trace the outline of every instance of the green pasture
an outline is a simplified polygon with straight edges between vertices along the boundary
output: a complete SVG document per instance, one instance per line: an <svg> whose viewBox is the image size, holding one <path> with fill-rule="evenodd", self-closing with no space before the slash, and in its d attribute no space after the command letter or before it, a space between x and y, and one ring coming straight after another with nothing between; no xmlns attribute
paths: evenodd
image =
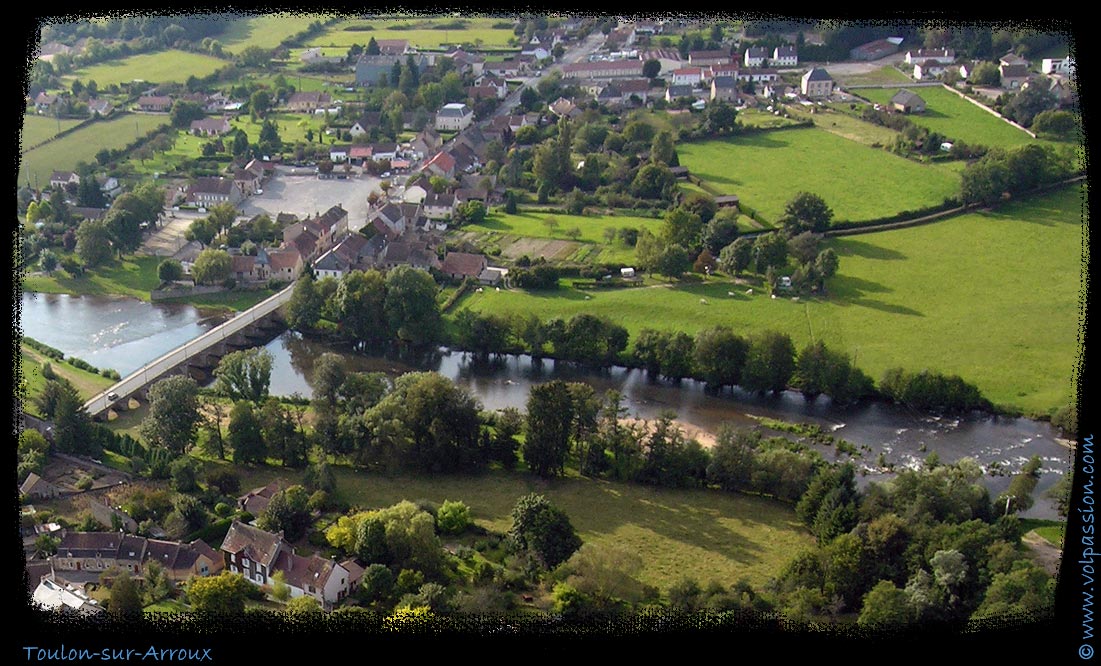
<svg viewBox="0 0 1101 666"><path fill-rule="evenodd" d="M311 14L270 13L259 15L243 15L231 24L219 38L220 42L232 52L238 53L250 46L256 46L267 49L275 48L285 39L306 29L310 23L319 20L324 21L326 16Z"/></svg>
<svg viewBox="0 0 1101 666"><path fill-rule="evenodd" d="M512 28L493 28L493 24L510 22L509 18L491 18L470 16L434 18L424 18L416 16L404 18L362 18L350 19L332 26L323 34L310 40L307 46L330 47L348 47L354 44L366 46L372 36L377 40L405 39L414 47L421 49L437 49L449 44L453 45L469 43L481 48L507 48L509 39L515 37ZM462 19L466 24L463 29L436 29L432 27L454 22ZM361 29L369 26L370 30Z"/></svg>
<svg viewBox="0 0 1101 666"><path fill-rule="evenodd" d="M639 553L644 563L638 578L663 590L688 575L704 584L715 579L727 586L744 577L756 587L777 575L794 554L813 545L813 539L799 523L790 506L764 499L706 490L675 490L575 477L546 481L518 472L492 472L478 476L388 477L357 472L339 467L335 469L338 495L353 505L368 509L388 506L403 500L462 501L469 506L476 525L502 533L511 527L511 511L518 498L533 491L542 494L566 512L584 542L612 546ZM241 470L243 488L260 486L279 476L296 482L296 473L272 468Z"/></svg>
<svg viewBox="0 0 1101 666"><path fill-rule="evenodd" d="M609 290L580 290L568 288L545 292L506 290L467 294L453 310L505 313L533 313L545 319L589 313L608 318L627 327L633 338L644 327L695 332L719 324L745 332L771 329L790 333L798 349L816 338L856 358L857 365L877 380L887 368L927 369L956 374L977 385L993 403L1021 409L1027 413L1046 414L1064 404L1073 395L1072 370L1077 357L1082 238L1081 195L1074 187L1033 200L1007 205L998 211L965 215L918 227L829 240L840 256L839 275L828 282L828 298L772 299L758 288L746 295L746 286L714 279L701 283Z"/></svg>
<svg viewBox="0 0 1101 666"><path fill-rule="evenodd" d="M868 147L817 128L796 128L697 143L682 143L677 146L680 163L720 193L739 195L744 205L755 208L769 221L775 221L782 213L786 202L801 190L819 194L833 210L835 221L858 221L875 219L939 204L959 191L958 165L922 165L885 151Z"/></svg>
<svg viewBox="0 0 1101 666"><path fill-rule="evenodd" d="M73 170L79 161L93 163L97 152L103 148L120 149L157 127L169 124L168 115L127 114L104 121L93 123L50 143L30 151L22 156L17 182L24 185L29 179L33 187L37 178L39 188L48 185L53 170Z"/></svg>
<svg viewBox="0 0 1101 666"><path fill-rule="evenodd" d="M973 102L944 87L925 87L911 89L926 102L927 108L923 113L910 115L913 122L955 140L992 147L1013 147L1036 141L1030 135L980 107ZM899 89L895 88L861 89L853 92L873 102L886 105Z"/></svg>
<svg viewBox="0 0 1101 666"><path fill-rule="evenodd" d="M63 79L69 81L76 79L83 81L95 80L100 87L107 85L128 83L135 80L141 80L150 83L184 82L191 75L201 78L213 73L230 63L211 56L173 49L169 50L136 55L101 63L77 70Z"/></svg>
<svg viewBox="0 0 1101 666"><path fill-rule="evenodd" d="M20 142L21 148L25 149L43 142L61 132L78 125L83 120L77 119L58 119L47 116L31 115L23 115L23 123L20 136Z"/></svg>

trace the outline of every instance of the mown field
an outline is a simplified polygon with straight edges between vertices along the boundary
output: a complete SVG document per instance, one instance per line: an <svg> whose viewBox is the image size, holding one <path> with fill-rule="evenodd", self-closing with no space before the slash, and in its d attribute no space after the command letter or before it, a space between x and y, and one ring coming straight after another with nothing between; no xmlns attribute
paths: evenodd
<svg viewBox="0 0 1101 666"><path fill-rule="evenodd" d="M751 295L725 281L617 290L580 290L565 288L555 292L489 291L465 295L451 315L464 308L481 312L534 313L545 319L589 313L609 318L626 326L633 336L645 327L695 332L714 325L726 325L743 332L771 329L790 333L798 349L815 338L856 357L857 364L877 380L887 368L928 369L957 374L976 384L994 403L1015 407L1029 413L1050 413L1074 395L1071 374L1077 354L1082 231L1081 194L1077 188L1068 188L1035 200L1006 206L996 212L970 214L919 227L830 240L841 259L839 275L828 283L829 299L772 299L757 290Z"/></svg>
<svg viewBox="0 0 1101 666"><path fill-rule="evenodd" d="M773 501L715 491L666 489L574 477L545 482L522 473L493 472L478 476L450 477L383 476L336 468L338 494L351 503L368 509L388 506L405 499L425 499L439 504L448 499L466 502L477 525L496 531L507 531L512 524L511 511L518 498L533 491L544 495L567 513L582 539L588 543L605 544L640 554L644 563L638 578L664 591L687 575L705 583L715 579L727 586L744 577L756 587L779 574L783 566L798 552L813 545L813 538L803 529L790 507ZM242 489L261 486L285 472L272 468L242 472Z"/></svg>
<svg viewBox="0 0 1101 666"><path fill-rule="evenodd" d="M754 208L772 223L781 215L787 201L799 191L818 193L833 210L835 221L858 221L875 219L939 204L959 191L958 165L922 165L882 150L868 147L817 128L797 128L696 143L682 143L677 146L680 163L719 192L738 195L744 205Z"/></svg>
<svg viewBox="0 0 1101 666"><path fill-rule="evenodd" d="M39 414L30 400L36 395L40 395L45 386L46 380L42 375L42 367L44 363L49 363L55 374L69 380L77 389L80 395L86 399L114 384L114 380L79 369L67 363L48 358L37 351L25 345L20 346L20 364L22 375L27 387L27 403L23 406L26 413Z"/></svg>
<svg viewBox="0 0 1101 666"><path fill-rule="evenodd" d="M20 136L21 149L25 149L38 144L54 136L60 132L75 126L83 121L76 119L56 119L48 116L28 115L23 116L23 124Z"/></svg>
<svg viewBox="0 0 1101 666"><path fill-rule="evenodd" d="M63 293L89 295L124 295L148 301L150 291L156 288L160 283L157 273L157 266L164 259L152 256L129 256L120 261L115 259L110 263L92 270L86 271L82 277L72 277L62 270L57 270L50 276L41 273L24 277L22 284L23 291L43 293Z"/></svg>
<svg viewBox="0 0 1101 666"><path fill-rule="evenodd" d="M405 39L414 47L424 49L437 49L444 45L469 43L481 48L507 48L509 39L515 37L509 18L460 17L428 18L410 16L406 18L358 18L338 23L319 36L309 40L308 46L327 47L348 47L354 44L366 45L373 36L376 40L391 39ZM442 29L435 27L454 23L461 20L465 25L462 29ZM493 24L507 24L509 28L493 28Z"/></svg>
<svg viewBox="0 0 1101 666"><path fill-rule="evenodd" d="M37 177L38 187L46 187L53 170L72 170L79 161L94 162L96 152L104 148L120 149L155 128L169 123L168 115L128 114L110 120L93 123L57 140L33 150L22 156L17 183L26 184L29 178L33 187Z"/></svg>
<svg viewBox="0 0 1101 666"><path fill-rule="evenodd" d="M228 62L211 56L173 49L161 52L141 54L102 63L77 70L63 79L67 81L78 79L85 82L93 79L101 87L106 85L127 83L136 80L140 80L150 83L184 82L189 76L204 77L226 66Z"/></svg>
<svg viewBox="0 0 1101 666"><path fill-rule="evenodd" d="M231 24L219 38L222 44L232 52L237 53L250 46L257 46L267 49L275 48L285 39L307 28L309 24L317 20L324 20L324 16L307 14L269 13L260 15L244 16Z"/></svg>
<svg viewBox="0 0 1101 666"><path fill-rule="evenodd" d="M986 111L948 89L931 87L912 90L926 101L927 107L924 113L910 115L913 122L950 138L968 143L989 146L1013 147L1036 141L1030 135ZM897 87L880 89L860 89L853 92L873 102L886 105L898 91Z"/></svg>
<svg viewBox="0 0 1101 666"><path fill-rule="evenodd" d="M833 74L837 82L844 87L858 85L875 85L895 83L904 84L912 80L895 66L887 65L871 72L859 74Z"/></svg>

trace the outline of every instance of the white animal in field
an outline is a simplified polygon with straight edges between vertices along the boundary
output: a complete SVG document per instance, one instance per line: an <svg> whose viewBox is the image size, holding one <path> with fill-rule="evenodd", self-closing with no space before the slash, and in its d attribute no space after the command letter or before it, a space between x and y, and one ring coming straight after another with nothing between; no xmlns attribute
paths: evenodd
<svg viewBox="0 0 1101 666"><path fill-rule="evenodd" d="M590 296L586 295L585 298L585 300L590 300Z"/></svg>
<svg viewBox="0 0 1101 666"><path fill-rule="evenodd" d="M700 300L700 304L704 304L705 305L708 303L706 299L702 298Z"/></svg>
<svg viewBox="0 0 1101 666"><path fill-rule="evenodd" d="M728 291L728 296L733 297L735 295L734 292L732 292Z"/></svg>
<svg viewBox="0 0 1101 666"><path fill-rule="evenodd" d="M476 293L483 293L483 288L479 287L478 289L477 287Z"/></svg>
<svg viewBox="0 0 1101 666"><path fill-rule="evenodd" d="M494 289L498 292L501 290L499 289L501 288L497 287Z"/></svg>
<svg viewBox="0 0 1101 666"><path fill-rule="evenodd" d="M798 302L799 301L799 297L797 295L796 297L792 297L792 299L790 299L794 302Z"/></svg>
<svg viewBox="0 0 1101 666"><path fill-rule="evenodd" d="M771 297L772 299L776 299L776 295L774 294L772 294Z"/></svg>
<svg viewBox="0 0 1101 666"><path fill-rule="evenodd" d="M753 290L752 288L748 288L745 293L748 295L752 295L753 294Z"/></svg>

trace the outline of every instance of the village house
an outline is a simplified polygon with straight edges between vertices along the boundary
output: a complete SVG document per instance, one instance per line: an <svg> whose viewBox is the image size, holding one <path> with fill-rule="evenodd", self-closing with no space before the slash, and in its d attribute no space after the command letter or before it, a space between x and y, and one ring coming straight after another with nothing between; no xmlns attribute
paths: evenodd
<svg viewBox="0 0 1101 666"><path fill-rule="evenodd" d="M710 99L713 101L719 101L729 102L737 100L738 90L737 80L733 77L715 77L711 83L711 90Z"/></svg>
<svg viewBox="0 0 1101 666"><path fill-rule="evenodd" d="M1074 59L1069 56L1065 58L1046 58L1041 60L1041 71L1045 74L1058 74L1066 76L1074 75L1075 65Z"/></svg>
<svg viewBox="0 0 1101 666"><path fill-rule="evenodd" d="M114 108L114 106L109 100L103 99L89 99L87 103L90 115L94 116L97 115L103 117L110 115Z"/></svg>
<svg viewBox="0 0 1101 666"><path fill-rule="evenodd" d="M1013 64L1007 65L1003 63L999 68L1001 80L1001 88L1008 90L1017 90L1021 89L1023 85L1029 81L1030 75L1026 64Z"/></svg>
<svg viewBox="0 0 1101 666"><path fill-rule="evenodd" d="M304 265L303 257L292 248L267 252L271 279L287 282L291 282L297 279Z"/></svg>
<svg viewBox="0 0 1101 666"><path fill-rule="evenodd" d="M444 151L440 151L424 164L423 170L435 175L450 179L454 177L456 164L454 157Z"/></svg>
<svg viewBox="0 0 1101 666"><path fill-rule="evenodd" d="M805 96L811 98L818 98L827 97L833 92L834 82L826 70L819 68L814 68L805 73L801 80L801 93Z"/></svg>
<svg viewBox="0 0 1101 666"><path fill-rule="evenodd" d="M849 53L850 59L862 61L872 61L880 59L897 52L902 41L902 38L887 38L872 41L861 45L851 49Z"/></svg>
<svg viewBox="0 0 1101 666"><path fill-rule="evenodd" d="M779 81L780 78L777 70L772 68L756 68L758 69L739 70L737 75L738 81L758 83L773 83Z"/></svg>
<svg viewBox="0 0 1101 666"><path fill-rule="evenodd" d="M431 220L441 220L450 219L455 214L455 197L451 194L444 194L428 193L422 203L424 216Z"/></svg>
<svg viewBox="0 0 1101 666"><path fill-rule="evenodd" d="M926 107L925 102L920 96L908 90L903 89L898 91L890 100L890 105L892 109L904 113L920 113L924 112Z"/></svg>
<svg viewBox="0 0 1101 666"><path fill-rule="evenodd" d="M58 497L61 493L61 489L57 486L47 481L34 472L30 472L20 487L20 495L33 499L50 499Z"/></svg>
<svg viewBox="0 0 1101 666"><path fill-rule="evenodd" d="M42 577L32 593L32 602L43 610L56 611L68 611L84 617L90 617L103 613L105 609L96 601L75 586L57 581L53 575L47 575Z"/></svg>
<svg viewBox="0 0 1101 666"><path fill-rule="evenodd" d="M445 256L440 268L441 273L454 280L461 280L465 278L477 278L488 265L485 255L459 252L448 252Z"/></svg>
<svg viewBox="0 0 1101 666"><path fill-rule="evenodd" d="M238 169L234 171L234 184L240 191L242 195L246 197L251 195L261 188L262 176L255 171L247 169Z"/></svg>
<svg viewBox="0 0 1101 666"><path fill-rule="evenodd" d="M214 549L200 539L187 543L155 539L119 532L80 532L70 531L63 535L55 555L50 558L53 570L57 572L87 572L100 573L115 568L126 571L136 577L142 577L149 562L156 561L163 567L169 579L177 583L185 581L192 577L214 575L222 570L222 560Z"/></svg>
<svg viewBox="0 0 1101 666"><path fill-rule="evenodd" d="M562 97L560 97L548 106L550 110L557 118L574 118L582 114L582 112L573 101Z"/></svg>
<svg viewBox="0 0 1101 666"><path fill-rule="evenodd" d="M937 78L943 75L950 67L934 59L929 59L922 62L915 63L913 69L913 78L918 81Z"/></svg>
<svg viewBox="0 0 1101 666"><path fill-rule="evenodd" d="M447 103L436 113L435 125L436 129L442 131L461 131L470 126L474 118L473 110L465 104L461 103Z"/></svg>
<svg viewBox="0 0 1101 666"><path fill-rule="evenodd" d="M165 113L170 111L174 100L168 96L140 96L137 101L137 109L144 112Z"/></svg>
<svg viewBox="0 0 1101 666"><path fill-rule="evenodd" d="M688 54L688 61L691 66L695 67L706 68L715 65L729 64L733 61L732 57L728 51L720 50L710 50L708 51L690 51Z"/></svg>
<svg viewBox="0 0 1101 666"><path fill-rule="evenodd" d="M45 92L41 92L34 98L34 106L37 113L42 114L49 113L59 99L58 95L49 94Z"/></svg>
<svg viewBox="0 0 1101 666"><path fill-rule="evenodd" d="M257 270L258 266L255 256L235 254L230 256L231 262L230 277L240 283L251 283L267 279L263 272Z"/></svg>
<svg viewBox="0 0 1101 666"><path fill-rule="evenodd" d="M80 182L79 175L71 171L53 171L50 178L50 185L55 188L62 189L69 185L78 186Z"/></svg>
<svg viewBox="0 0 1101 666"><path fill-rule="evenodd" d="M797 47L790 45L784 45L775 47L772 54L771 65L775 67L796 67L798 63Z"/></svg>
<svg viewBox="0 0 1101 666"><path fill-rule="evenodd" d="M668 102L673 102L678 99L683 98L694 98L694 88L690 85L673 85L666 88L664 99Z"/></svg>
<svg viewBox="0 0 1101 666"><path fill-rule="evenodd" d="M659 75L680 68L686 64L676 49L667 48L640 51L638 58L644 63L649 60L657 60L661 66L659 71Z"/></svg>
<svg viewBox="0 0 1101 666"><path fill-rule="evenodd" d="M590 78L595 79L618 78L642 78L644 62L636 59L626 59L614 61L597 61L566 64L562 68L563 78Z"/></svg>
<svg viewBox="0 0 1101 666"><path fill-rule="evenodd" d="M768 48L752 46L747 48L744 54L743 63L745 67L763 67L770 55Z"/></svg>
<svg viewBox="0 0 1101 666"><path fill-rule="evenodd" d="M380 54L388 56L398 56L417 52L410 48L408 39L382 39L376 41Z"/></svg>
<svg viewBox="0 0 1101 666"><path fill-rule="evenodd" d="M220 136L230 131L231 126L227 118L202 118L191 122L190 127L190 132L195 135L200 136Z"/></svg>
<svg viewBox="0 0 1101 666"><path fill-rule="evenodd" d="M946 65L954 63L956 59L956 55L954 50L946 48L940 49L922 49L907 51L904 57L905 63L911 65L924 62L931 60Z"/></svg>
<svg viewBox="0 0 1101 666"><path fill-rule="evenodd" d="M703 80L703 69L699 67L687 67L674 70L668 80L672 86L698 86Z"/></svg>
<svg viewBox="0 0 1101 666"><path fill-rule="evenodd" d="M235 206L243 199L240 189L234 186L234 181L226 178L216 177L199 177L193 185L189 186L186 192L186 201L190 204L205 208L209 208L222 203L228 203Z"/></svg>
<svg viewBox="0 0 1101 666"><path fill-rule="evenodd" d="M456 70L461 73L468 72L477 78L484 73L485 57L478 54L472 54L460 49L456 49L445 56L454 62Z"/></svg>
<svg viewBox="0 0 1101 666"><path fill-rule="evenodd" d="M312 113L318 110L327 108L332 101L332 97L327 93L315 91L313 92L297 92L290 96L287 103L287 109L293 112L308 113Z"/></svg>

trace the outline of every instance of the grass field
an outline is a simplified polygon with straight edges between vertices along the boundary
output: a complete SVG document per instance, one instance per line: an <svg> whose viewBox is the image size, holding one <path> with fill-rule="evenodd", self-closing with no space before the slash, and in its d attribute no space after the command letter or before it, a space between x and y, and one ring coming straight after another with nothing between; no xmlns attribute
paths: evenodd
<svg viewBox="0 0 1101 666"><path fill-rule="evenodd" d="M348 20L335 25L321 35L310 40L308 46L325 47L348 47L354 44L366 45L373 36L376 40L391 39L407 39L411 46L422 49L437 49L444 45L469 43L482 48L507 48L509 39L515 37L512 28L493 28L494 23L511 23L509 18L489 18L465 16L460 19L450 17L442 18L426 18L412 16L405 18L394 18L380 19L372 18ZM466 25L464 29L458 30L437 29L432 27L454 22L461 19ZM371 30L349 28L362 28L369 26Z"/></svg>
<svg viewBox="0 0 1101 666"><path fill-rule="evenodd" d="M821 195L833 210L835 221L857 221L874 219L938 204L959 192L958 165L920 165L901 157L848 140L817 128L796 128L699 143L682 143L677 146L680 162L694 174L724 194L737 194L745 205L757 209L770 223L780 216L787 201L799 191L808 191Z"/></svg>
<svg viewBox="0 0 1101 666"><path fill-rule="evenodd" d="M169 124L168 115L128 114L110 120L93 123L57 140L33 150L22 156L17 182L25 185L29 179L33 188L37 177L38 187L46 187L53 170L73 170L78 161L95 162L95 153L104 148L120 149L157 127Z"/></svg>
<svg viewBox="0 0 1101 666"><path fill-rule="evenodd" d="M879 148L892 145L899 133L894 130L867 122L844 113L832 111L820 111L814 114L803 112L799 106L793 104L791 113L795 116L812 120L816 126L838 136L875 148Z"/></svg>
<svg viewBox="0 0 1101 666"><path fill-rule="evenodd" d="M463 231L479 231L508 233L528 237L550 238L576 240L593 243L604 243L604 233L607 228L621 229L626 228L647 229L656 234L662 223L662 219L630 216L579 216L563 214L539 212L522 212L512 215L495 212L490 214L482 224L462 226ZM580 235L573 239L568 232L573 229L580 230ZM548 218L558 224L546 225Z"/></svg>
<svg viewBox="0 0 1101 666"><path fill-rule="evenodd" d="M830 240L840 257L839 275L828 283L829 299L774 300L758 291L751 296L723 281L665 287L583 292L573 289L534 293L512 290L468 294L453 310L534 313L543 318L589 313L610 318L626 326L633 336L646 327L695 332L714 325L726 325L743 332L767 329L789 332L798 349L814 338L856 357L857 364L877 380L890 366L955 373L978 386L993 403L1019 408L1027 413L1045 414L1062 405L1074 394L1071 375L1077 352L1082 230L1080 190L1072 187L1031 201L1006 206L997 212L970 214L919 227Z"/></svg>
<svg viewBox="0 0 1101 666"><path fill-rule="evenodd" d="M30 115L23 115L23 125L20 137L21 148L25 149L38 144L54 136L60 132L77 125L83 120L75 119L57 119L46 116Z"/></svg>
<svg viewBox="0 0 1101 666"><path fill-rule="evenodd" d="M62 79L68 81L75 79L84 81L95 80L100 87L107 85L127 83L137 79L150 83L184 82L188 76L204 77L228 65L228 62L211 56L173 49L155 53L136 55L95 65L77 70Z"/></svg>
<svg viewBox="0 0 1101 666"><path fill-rule="evenodd" d="M163 259L151 256L129 256L120 261L114 258L111 263L86 272L82 277L72 277L60 269L51 276L42 274L25 276L22 286L23 290L44 293L63 293L89 295L125 295L148 301L150 291L161 283L157 275L157 267Z"/></svg>
<svg viewBox="0 0 1101 666"><path fill-rule="evenodd" d="M52 359L25 345L20 345L22 377L27 383L27 403L24 411L37 415L37 411L30 401L44 389L46 380L42 376L41 371L43 363L49 363L56 374L69 380L77 389L80 395L86 399L114 384L114 380L79 369L65 362Z"/></svg>
<svg viewBox="0 0 1101 666"><path fill-rule="evenodd" d="M237 53L250 46L257 46L267 49L275 48L285 39L307 28L309 24L317 20L325 20L323 15L279 13L261 15L244 16L232 23L220 37L222 44L233 53Z"/></svg>
<svg viewBox="0 0 1101 666"><path fill-rule="evenodd" d="M639 579L665 590L686 575L705 583L715 579L727 586L744 577L758 587L777 574L794 554L813 545L813 539L800 525L791 507L769 500L705 490L675 490L573 477L545 482L522 473L491 472L480 476L388 477L335 468L339 495L352 504L367 508L389 506L404 499L432 501L459 500L467 504L477 525L502 533L511 527L511 511L519 497L532 492L541 493L566 512L584 542L613 545L638 553L645 562ZM287 472L274 468L240 470L243 488L258 487Z"/></svg>
<svg viewBox="0 0 1101 666"><path fill-rule="evenodd" d="M950 138L968 143L989 146L1013 147L1036 141L1030 135L1005 121L980 108L970 101L945 88L927 87L913 90L926 101L927 107L924 113L911 115L913 122ZM899 91L895 88L879 89L861 89L853 92L876 103L885 104Z"/></svg>
<svg viewBox="0 0 1101 666"><path fill-rule="evenodd" d="M912 79L895 67L888 65L871 72L860 74L839 74L835 76L839 84L844 87L858 85L877 85L895 83L905 84Z"/></svg>

